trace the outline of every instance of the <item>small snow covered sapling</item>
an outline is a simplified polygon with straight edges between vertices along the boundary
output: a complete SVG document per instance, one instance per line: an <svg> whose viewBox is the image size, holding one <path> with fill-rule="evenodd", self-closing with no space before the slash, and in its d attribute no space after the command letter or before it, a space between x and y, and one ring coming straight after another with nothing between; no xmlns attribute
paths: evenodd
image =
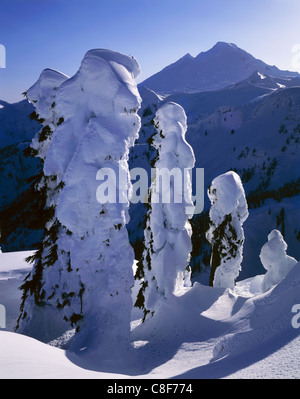
<svg viewBox="0 0 300 399"><path fill-rule="evenodd" d="M157 132L153 137L153 145L157 150L157 156L154 164L156 175L152 182L149 194L149 208L146 221L143 261L143 281L136 305L142 308L144 312L144 321L148 314L152 315L158 310L162 300L167 299L183 287L190 285L190 274L189 261L192 248L191 241L191 226L189 222L194 208L192 200L192 192L190 174L186 171L194 167L195 160L192 148L185 140L185 135L187 128L187 122L186 115L182 107L174 103L166 103L157 112L154 121ZM160 171L164 171L175 174L165 181L165 176L160 176ZM169 201L164 201L164 196L167 192ZM187 210L191 211L190 215Z"/></svg>
<svg viewBox="0 0 300 399"><path fill-rule="evenodd" d="M264 244L261 250L260 255L260 259L264 267L267 271L263 278L262 285L262 291L265 292L275 285L281 282L295 265L298 261L292 257L291 257L286 254L287 244L284 240L282 234L277 230L272 230L268 237L268 242Z"/></svg>
<svg viewBox="0 0 300 399"><path fill-rule="evenodd" d="M208 195L211 202L210 217L210 227L206 235L208 240L212 246L211 265L210 285L221 288L234 288L235 281L239 274L243 257L242 254L244 239L244 234L242 226L248 215L248 209L244 190L239 175L232 170L215 178L208 190Z"/></svg>

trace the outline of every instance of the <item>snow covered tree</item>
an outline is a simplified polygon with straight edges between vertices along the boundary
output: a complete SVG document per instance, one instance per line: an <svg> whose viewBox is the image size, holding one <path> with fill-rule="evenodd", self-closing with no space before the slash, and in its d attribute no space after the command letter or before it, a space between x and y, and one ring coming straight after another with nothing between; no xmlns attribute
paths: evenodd
<svg viewBox="0 0 300 399"><path fill-rule="evenodd" d="M262 291L265 292L275 285L281 282L295 265L298 261L292 257L291 257L286 254L287 244L284 240L282 234L277 230L272 230L268 237L268 242L264 244L261 250L260 255L260 259L264 267L267 271L263 278L262 285Z"/></svg>
<svg viewBox="0 0 300 399"><path fill-rule="evenodd" d="M16 329L38 338L46 340L51 337L51 329L48 323L49 315L40 314L37 321L36 317L39 313L37 310L44 301L45 296L43 275L45 269L51 265L56 260L55 243L60 225L55 216L55 199L57 196L60 188L57 182L57 178L55 174L46 177L43 171L33 180L35 193L38 199L37 204L39 212L39 220L34 222L34 228L39 228L44 230L44 237L35 254L26 260L34 263L32 270L26 278L24 284L20 287L23 291L21 306L21 312L17 324ZM53 133L62 120L55 110L55 101L58 87L69 78L60 72L50 69L44 69L36 83L25 93L28 100L35 106L35 110L30 116L31 119L35 119L43 126L33 139L30 146L25 151L25 155L30 156L36 156L40 158L43 165L52 139ZM61 327L55 329L63 331L63 323L59 323Z"/></svg>
<svg viewBox="0 0 300 399"><path fill-rule="evenodd" d="M242 255L244 239L244 234L242 226L248 216L248 209L244 190L239 176L234 172L230 171L215 178L208 190L208 195L211 202L210 217L210 227L206 236L212 247L210 285L216 287L229 288L234 289L235 281L239 274L243 257Z"/></svg>
<svg viewBox="0 0 300 399"><path fill-rule="evenodd" d="M148 315L153 315L159 308L162 300L167 299L183 287L190 285L190 274L189 261L192 248L191 241L191 227L189 222L194 210L192 199L192 191L190 175L187 171L193 169L195 161L193 151L190 145L186 142L185 135L187 128L187 120L183 108L177 104L169 102L163 105L157 112L154 121L157 131L153 138L153 144L157 151L157 155L154 167L156 174L152 182L149 192L149 200L145 232L143 263L143 270L138 271L143 279L142 286L137 299L136 305L144 310L144 321Z"/></svg>
<svg viewBox="0 0 300 399"><path fill-rule="evenodd" d="M98 359L105 352L111 356L116 355L129 344L130 324L130 317L132 305L131 290L133 283L133 269L134 254L129 242L126 227L129 206L128 193L130 186L128 163L129 147L133 145L140 128L140 118L137 114L141 101L135 81L141 69L135 59L112 51L99 49L87 52L77 73L60 86L56 95L54 108L61 117L61 122L54 132L44 163L44 175L49 176L56 176L60 191L55 202L55 217L61 227L55 237L55 243L52 247L55 255L50 267L42 270L43 301L39 305L39 313L55 308L59 310L59 317L64 319L70 327L76 327L76 332L71 348L83 354L90 351L96 351ZM105 179L105 170L109 170L117 176L121 170L123 178L110 188L120 194L116 202L101 202L97 195L100 179ZM29 323L25 324L25 330L32 328L29 317ZM32 303L32 298L28 297L27 301ZM82 346L87 349L81 352Z"/></svg>

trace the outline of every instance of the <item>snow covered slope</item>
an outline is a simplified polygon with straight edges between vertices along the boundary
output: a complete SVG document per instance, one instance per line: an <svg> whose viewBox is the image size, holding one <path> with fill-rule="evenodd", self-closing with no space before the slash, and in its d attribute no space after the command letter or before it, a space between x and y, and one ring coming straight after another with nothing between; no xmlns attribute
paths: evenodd
<svg viewBox="0 0 300 399"><path fill-rule="evenodd" d="M299 178L300 102L300 88L289 88L275 91L252 100L239 106L235 106L234 91L230 100L229 93L225 102L215 109L212 113L202 114L202 108L200 103L188 114L192 114L188 129L187 138L194 149L196 158L196 166L205 168L207 184L217 175L231 168L235 168L241 176L249 193L250 189L256 189L259 183L265 182L264 189L278 188L286 182ZM177 102L181 105L181 100L178 95ZM246 179L245 172L249 172ZM220 95L216 91L216 96Z"/></svg>
<svg viewBox="0 0 300 399"><path fill-rule="evenodd" d="M19 252L1 253L0 251L0 303L6 308L6 331L13 331L16 325L16 321L18 317L21 300L21 291L18 289L31 268L29 264L25 262L25 258L33 254L33 251L17 251Z"/></svg>
<svg viewBox="0 0 300 399"><path fill-rule="evenodd" d="M292 319L297 316L292 311L293 306L300 303L300 263L298 263L281 283L264 293L260 290L262 275L239 282L234 291L208 287L197 283L191 288L187 288L178 296L164 304L156 320L151 319L145 324L140 324L137 313L132 313L132 331L131 336L134 360L134 364L131 369L121 369L117 374L114 365L106 370L81 363L65 349L42 343L29 337L12 332L12 327L0 331L0 379L43 379L56 379L65 378L78 379L95 378L100 379L181 378L204 379L228 378L267 378L272 379L289 378L300 379L300 344L299 329L292 327ZM17 289L21 274L27 270L28 266L24 261L25 253L0 254L0 304L6 299L7 316L13 325L15 308L20 294Z"/></svg>
<svg viewBox="0 0 300 399"><path fill-rule="evenodd" d="M34 108L26 99L17 103L11 104L7 103L3 101L0 101L0 148L8 146L14 144L31 140L32 138L39 128L39 126L37 122L30 120L29 115L33 112Z"/></svg>
<svg viewBox="0 0 300 399"><path fill-rule="evenodd" d="M215 46L206 52L202 52L194 58L189 53L176 62L168 66L161 71L142 82L143 85L161 94L168 94L176 92L195 92L213 90L217 90L247 78L256 71L262 74L268 74L277 78L288 78L300 76L296 73L280 70L276 67L267 65L262 61L255 58L250 54L231 43L218 42Z"/></svg>
<svg viewBox="0 0 300 399"><path fill-rule="evenodd" d="M0 195L0 210L6 208L22 194L29 186L27 179L35 175L39 170L41 166L39 160L25 157L24 155L24 151L28 146L30 142L21 142L0 148L0 176L1 182L5 183L5 189L2 189Z"/></svg>
<svg viewBox="0 0 300 399"><path fill-rule="evenodd" d="M0 210L8 206L21 195L22 192L28 189L28 184L25 180L33 176L39 170L40 164L36 159L29 159L24 156L23 152L38 129L39 125L36 121L30 120L29 116L34 110L33 106L25 100L20 102L12 104L0 101L0 176L3 187L0 194Z"/></svg>
<svg viewBox="0 0 300 399"><path fill-rule="evenodd" d="M31 248L40 239L40 234L25 227L29 219L27 214L21 217L19 212L26 209L29 204L29 183L27 180L39 173L41 165L38 159L34 158L28 158L24 155L24 151L29 145L31 140L40 127L36 121L30 119L30 115L35 108L25 100L20 102L12 104L0 101L0 176L2 187L0 194L0 224L2 248L5 251L10 251Z"/></svg>
<svg viewBox="0 0 300 399"><path fill-rule="evenodd" d="M131 153L131 167L148 167L154 155L147 141L153 132L151 121L157 109L166 102L171 101L178 103L185 109L188 119L187 141L193 148L196 160L196 167L204 168L205 180L205 192L215 177L231 169L238 173L242 179L250 209L250 215L245 225L245 264L242 268L241 278L245 278L264 272L259 257L260 250L272 228L279 228L285 235L291 256L300 259L299 244L299 195L300 145L300 89L297 78L293 80L297 87L273 87L275 80L269 75L264 74L265 80L257 73L241 82L221 90L197 93L177 93L164 98L156 96L145 87L140 88L143 99L142 108L142 129L138 145L134 147ZM142 236L143 207L135 205L131 210L131 220L129 226L131 241L134 245ZM205 211L210 207L209 199L205 193ZM200 225L202 238L205 233ZM201 236L197 242L202 245ZM195 220L198 226L201 221Z"/></svg>

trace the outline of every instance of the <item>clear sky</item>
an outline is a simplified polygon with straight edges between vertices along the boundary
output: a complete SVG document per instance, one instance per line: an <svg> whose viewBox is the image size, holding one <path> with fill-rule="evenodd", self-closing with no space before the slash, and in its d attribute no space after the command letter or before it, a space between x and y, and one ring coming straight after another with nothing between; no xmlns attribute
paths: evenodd
<svg viewBox="0 0 300 399"><path fill-rule="evenodd" d="M21 93L29 88L38 78L41 71L47 67L59 70L70 76L76 72L85 53L92 48L106 48L135 56L143 68L138 83L189 52L194 56L209 49L218 41L231 42L271 65L275 65L282 69L295 70L295 55L292 51L293 46L300 50L300 0L0 0L0 43L6 47L6 68L0 69L0 99L10 102L22 100Z"/></svg>

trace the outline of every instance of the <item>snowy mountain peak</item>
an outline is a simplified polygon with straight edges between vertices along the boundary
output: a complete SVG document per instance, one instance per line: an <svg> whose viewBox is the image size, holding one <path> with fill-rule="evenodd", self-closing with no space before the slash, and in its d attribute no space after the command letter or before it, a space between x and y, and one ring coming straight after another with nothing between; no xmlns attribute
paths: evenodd
<svg viewBox="0 0 300 399"><path fill-rule="evenodd" d="M233 43L217 42L212 48L207 51L199 53L194 59L190 54L187 54L176 62L168 66L161 71L149 78L145 80L142 84L160 94L170 94L178 92L196 92L218 90L246 79L253 74L257 72L264 76L267 74L273 77L280 78L291 78L300 76L297 72L281 71L275 66L271 66L256 58Z"/></svg>
<svg viewBox="0 0 300 399"><path fill-rule="evenodd" d="M194 58L197 60L202 61L202 59L209 60L213 57L221 57L225 59L225 60L231 57L239 57L240 54L248 60L248 58L254 59L254 57L248 53L237 46L236 44L232 43L223 42L219 41L213 47L206 51L202 52L201 52Z"/></svg>
<svg viewBox="0 0 300 399"><path fill-rule="evenodd" d="M237 45L233 43L229 43L221 41L218 41L211 49L211 51L216 50L226 50L239 49Z"/></svg>
<svg viewBox="0 0 300 399"><path fill-rule="evenodd" d="M187 61L192 60L195 58L189 53L185 54L179 61Z"/></svg>

